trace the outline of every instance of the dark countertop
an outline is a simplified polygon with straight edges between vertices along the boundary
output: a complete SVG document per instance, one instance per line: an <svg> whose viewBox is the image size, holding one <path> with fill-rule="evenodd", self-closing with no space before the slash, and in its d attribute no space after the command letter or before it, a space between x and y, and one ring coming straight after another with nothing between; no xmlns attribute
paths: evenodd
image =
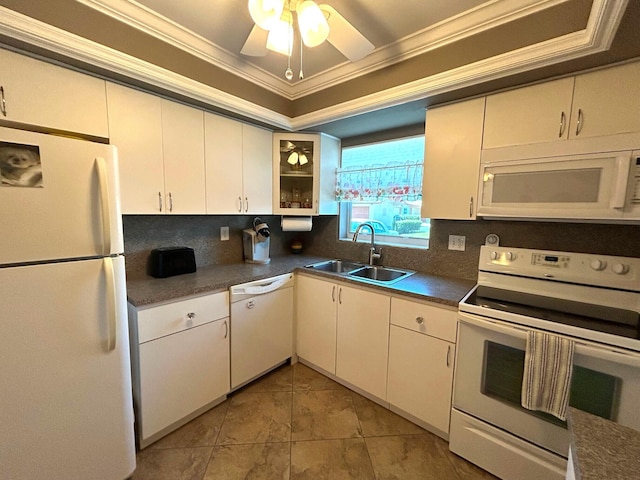
<svg viewBox="0 0 640 480"><path fill-rule="evenodd" d="M136 307L140 307L177 300L183 297L225 291L231 286L272 277L294 271L305 272L312 275L385 292L392 295L398 294L449 306L457 307L459 301L475 286L475 282L469 280L418 273L389 286L381 286L363 282L332 273L306 269L303 270L303 266L329 259L305 255L285 255L272 258L270 264L260 264L238 263L199 267L197 272L161 279L146 276L127 278L127 287L128 301Z"/></svg>
<svg viewBox="0 0 640 480"><path fill-rule="evenodd" d="M568 418L569 429L571 436L571 447L576 480L626 480L640 478L640 431L630 428L574 408L570 407Z"/></svg>

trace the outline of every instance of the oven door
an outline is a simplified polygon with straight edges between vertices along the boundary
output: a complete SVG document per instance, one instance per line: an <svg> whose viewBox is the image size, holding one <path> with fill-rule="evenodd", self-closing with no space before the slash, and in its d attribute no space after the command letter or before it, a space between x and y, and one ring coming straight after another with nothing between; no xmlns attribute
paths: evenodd
<svg viewBox="0 0 640 480"><path fill-rule="evenodd" d="M567 457L569 445L569 436L565 423L550 415L524 409L520 404L527 328L488 319L460 311L453 406L457 409L548 450ZM640 416L637 412L638 399L640 399L640 354L577 339L574 352L570 405L636 429L640 429Z"/></svg>

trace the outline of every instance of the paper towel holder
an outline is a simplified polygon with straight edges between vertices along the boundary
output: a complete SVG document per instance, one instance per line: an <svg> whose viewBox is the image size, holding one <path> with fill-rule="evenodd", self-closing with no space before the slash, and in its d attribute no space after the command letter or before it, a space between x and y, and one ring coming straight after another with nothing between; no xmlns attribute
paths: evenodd
<svg viewBox="0 0 640 480"><path fill-rule="evenodd" d="M312 216L281 216L281 227L283 232L290 231L298 231L302 232L311 231L312 227Z"/></svg>

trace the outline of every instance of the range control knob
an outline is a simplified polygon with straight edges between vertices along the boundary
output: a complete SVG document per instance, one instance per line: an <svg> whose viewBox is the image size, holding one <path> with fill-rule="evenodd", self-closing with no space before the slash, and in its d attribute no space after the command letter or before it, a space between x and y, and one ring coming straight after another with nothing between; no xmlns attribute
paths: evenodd
<svg viewBox="0 0 640 480"><path fill-rule="evenodd" d="M492 251L490 254L490 256L491 260L495 260L499 258L500 255L499 254L497 251Z"/></svg>
<svg viewBox="0 0 640 480"><path fill-rule="evenodd" d="M512 252L506 252L505 255L506 260L511 261L515 259L516 257L514 253Z"/></svg>
<svg viewBox="0 0 640 480"><path fill-rule="evenodd" d="M629 270L629 266L621 263L617 263L612 266L612 271L617 274L622 275L626 274Z"/></svg>
<svg viewBox="0 0 640 480"><path fill-rule="evenodd" d="M590 266L593 270L597 271L601 271L605 269L607 265L606 261L596 259L592 261L591 260Z"/></svg>

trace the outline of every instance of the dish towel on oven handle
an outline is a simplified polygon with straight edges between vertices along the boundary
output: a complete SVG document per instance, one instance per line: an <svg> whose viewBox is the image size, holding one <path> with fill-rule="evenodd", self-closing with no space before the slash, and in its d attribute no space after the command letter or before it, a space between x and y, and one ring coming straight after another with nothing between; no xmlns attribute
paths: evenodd
<svg viewBox="0 0 640 480"><path fill-rule="evenodd" d="M546 333L534 331L528 331L525 355L524 371L521 396L521 404L525 409L542 411L553 415L562 420L566 420L566 415L569 399L573 362L574 342L569 339Z"/></svg>

